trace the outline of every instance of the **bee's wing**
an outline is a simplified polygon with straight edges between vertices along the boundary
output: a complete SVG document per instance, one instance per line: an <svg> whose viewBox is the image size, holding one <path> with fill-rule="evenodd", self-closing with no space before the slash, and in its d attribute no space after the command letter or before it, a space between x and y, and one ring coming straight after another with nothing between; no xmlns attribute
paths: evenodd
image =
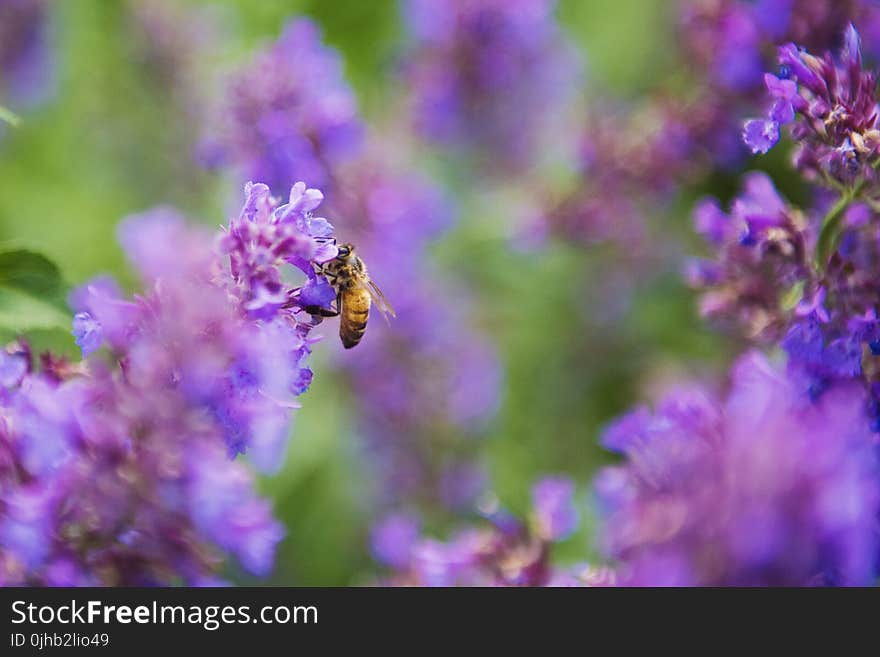
<svg viewBox="0 0 880 657"><path fill-rule="evenodd" d="M379 287L371 280L367 280L365 286L364 286L370 295L372 302L382 314L386 321L390 324L390 317L396 317L395 311L384 295Z"/></svg>

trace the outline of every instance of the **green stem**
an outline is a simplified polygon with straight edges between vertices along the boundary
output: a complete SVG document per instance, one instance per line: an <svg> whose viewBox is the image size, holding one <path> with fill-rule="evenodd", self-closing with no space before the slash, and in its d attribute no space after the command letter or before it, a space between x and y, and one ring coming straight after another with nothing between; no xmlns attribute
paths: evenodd
<svg viewBox="0 0 880 657"><path fill-rule="evenodd" d="M851 189L843 193L836 203L828 212L823 219L816 249L816 266L819 271L823 271L831 255L836 248L841 234L840 226L845 212L848 207L859 195L865 184L864 179Z"/></svg>
<svg viewBox="0 0 880 657"><path fill-rule="evenodd" d="M19 125L21 121L17 115L7 108L1 105L0 106L0 121L4 121L15 127Z"/></svg>
<svg viewBox="0 0 880 657"><path fill-rule="evenodd" d="M836 248L841 234L840 225L844 212L853 201L857 200L868 182L864 177L856 185L847 191L843 191L841 197L824 217L817 244L815 256L815 264L817 271L823 272L831 256ZM880 157L876 157L870 167L875 170L880 169Z"/></svg>

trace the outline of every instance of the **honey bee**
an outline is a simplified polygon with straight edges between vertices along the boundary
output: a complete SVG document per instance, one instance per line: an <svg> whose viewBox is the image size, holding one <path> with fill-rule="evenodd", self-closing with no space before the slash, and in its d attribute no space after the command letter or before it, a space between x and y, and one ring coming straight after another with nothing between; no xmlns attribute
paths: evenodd
<svg viewBox="0 0 880 657"><path fill-rule="evenodd" d="M318 274L323 275L336 292L336 311L312 307L304 308L311 314L325 317L340 316L340 338L344 348L349 349L357 345L365 333L371 305L375 306L387 319L396 316L392 307L376 284L371 280L363 260L356 254L355 247L349 243L338 246L338 257L318 267Z"/></svg>

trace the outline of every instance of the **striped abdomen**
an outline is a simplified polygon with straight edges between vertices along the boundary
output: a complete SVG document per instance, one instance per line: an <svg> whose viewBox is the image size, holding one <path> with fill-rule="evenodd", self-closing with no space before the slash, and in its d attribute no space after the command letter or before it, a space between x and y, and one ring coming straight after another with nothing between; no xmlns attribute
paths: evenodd
<svg viewBox="0 0 880 657"><path fill-rule="evenodd" d="M342 290L340 296L341 303L340 314L340 336L343 346L347 349L354 347L360 342L366 329L371 302L371 298L367 289L359 286L353 286L352 288Z"/></svg>

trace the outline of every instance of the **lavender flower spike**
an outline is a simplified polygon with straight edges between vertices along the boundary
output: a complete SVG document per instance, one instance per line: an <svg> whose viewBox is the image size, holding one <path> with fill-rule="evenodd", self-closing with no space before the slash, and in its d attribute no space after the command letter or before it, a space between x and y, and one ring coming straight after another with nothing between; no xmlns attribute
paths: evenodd
<svg viewBox="0 0 880 657"><path fill-rule="evenodd" d="M625 465L606 468L595 483L604 515L603 548L616 563L623 583L635 585L717 586L722 585L868 585L874 581L878 543L876 523L880 493L880 471L875 439L864 420L863 388L853 382L837 384L814 403L802 395L799 383L755 352L742 358L733 370L731 390L723 400L698 388L670 394L653 413L641 408L613 424L604 435L604 444L627 457Z"/></svg>
<svg viewBox="0 0 880 657"><path fill-rule="evenodd" d="M528 523L508 513L490 496L482 511L486 522L477 527L461 528L444 542L419 535L419 522L409 514L395 514L384 519L375 529L372 536L373 555L393 571L389 581L394 585L414 586L599 586L613 584L616 577L611 570L604 568L595 569L584 564L569 569L552 564L551 553L553 544L561 541L576 528L578 517L573 498L574 483L564 477L548 477L538 482L533 489L532 523Z"/></svg>
<svg viewBox="0 0 880 657"><path fill-rule="evenodd" d="M4 0L0 5L0 99L5 99L0 105L9 104L13 110L23 106L32 106L42 102L51 91L54 84L51 46L50 41L50 15L51 3L46 0Z"/></svg>
<svg viewBox="0 0 880 657"><path fill-rule="evenodd" d="M249 468L236 455L246 452L257 466L268 471L281 464L296 398L308 388L312 375L306 363L311 347L312 318L299 307L296 289L283 282L282 269L313 271L314 258L333 258L330 223L312 216L323 195L301 183L294 186L290 203L279 207L263 184L248 184L245 207L219 238L189 225L176 210L161 207L125 220L120 227L119 238L143 281L143 294L128 300L110 279L98 278L71 294L75 335L89 360L75 368L49 355L41 372L35 369L26 350L7 351L1 359L4 388L0 397L0 584L59 585L196 585L214 581L226 557L234 557L243 569L266 577L273 569L275 549L284 532L267 503L256 494Z"/></svg>
<svg viewBox="0 0 880 657"><path fill-rule="evenodd" d="M339 54L323 44L318 26L303 17L287 24L277 41L257 54L252 63L232 79L225 102L205 139L202 150L210 155L204 164L214 166L223 163L231 166L243 178L263 181L277 194L294 180L307 180L323 188L331 184L335 168L358 153L363 130L357 111L354 94L343 78Z"/></svg>
<svg viewBox="0 0 880 657"><path fill-rule="evenodd" d="M543 129L558 116L569 100L579 74L577 61L553 17L554 0L451 0L447 2L428 0L405 0L403 7L410 38L403 75L411 91L410 101L416 127L424 135L437 143L448 144L483 159L490 169L517 170L533 163L539 151Z"/></svg>
<svg viewBox="0 0 880 657"><path fill-rule="evenodd" d="M877 74L864 68L860 52L860 41L854 25L850 24L844 35L844 45L836 58L827 52L821 57L813 56L791 42L779 48L779 61L783 74L782 79L769 74L765 76L765 83L771 99L771 105L766 118L749 120L745 125L744 140L754 153L765 153L778 141L780 125L792 123L792 135L799 148L796 158L799 167L807 174L823 181L832 180L844 185L853 185L858 180L877 180L876 167L880 145L880 128L878 120Z"/></svg>

